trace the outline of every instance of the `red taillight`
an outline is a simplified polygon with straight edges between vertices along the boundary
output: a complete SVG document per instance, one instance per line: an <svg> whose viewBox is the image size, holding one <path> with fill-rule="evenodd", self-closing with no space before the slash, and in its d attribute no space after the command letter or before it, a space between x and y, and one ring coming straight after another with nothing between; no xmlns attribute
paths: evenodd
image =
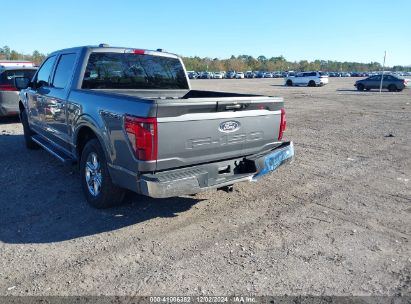
<svg viewBox="0 0 411 304"><path fill-rule="evenodd" d="M157 118L143 118L130 116L126 116L124 122L124 126L129 139L137 159L145 161L157 160L157 148L158 144L157 127Z"/></svg>
<svg viewBox="0 0 411 304"><path fill-rule="evenodd" d="M282 139L283 135L283 133L286 129L286 120L285 109L283 108L281 108L281 115L280 126L278 140L280 141Z"/></svg>
<svg viewBox="0 0 411 304"><path fill-rule="evenodd" d="M0 91L17 91L17 89L14 85L10 84L0 84Z"/></svg>
<svg viewBox="0 0 411 304"><path fill-rule="evenodd" d="M145 54L145 50L139 50L135 49L133 52L134 54L138 54L141 55Z"/></svg>

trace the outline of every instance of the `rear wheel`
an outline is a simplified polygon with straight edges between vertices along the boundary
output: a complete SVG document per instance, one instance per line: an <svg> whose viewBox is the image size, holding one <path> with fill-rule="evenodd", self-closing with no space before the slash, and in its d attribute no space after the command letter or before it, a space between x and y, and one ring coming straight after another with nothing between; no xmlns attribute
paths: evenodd
<svg viewBox="0 0 411 304"><path fill-rule="evenodd" d="M293 83L289 78L286 82L287 87L288 86L292 86L293 84Z"/></svg>
<svg viewBox="0 0 411 304"><path fill-rule="evenodd" d="M311 87L315 87L316 85L315 81L311 80L310 82L309 80L308 86Z"/></svg>
<svg viewBox="0 0 411 304"><path fill-rule="evenodd" d="M397 91L397 87L393 84L392 84L388 86L388 90L391 92L396 92Z"/></svg>
<svg viewBox="0 0 411 304"><path fill-rule="evenodd" d="M360 83L360 84L357 85L357 90L359 91L363 91L365 87L364 86L364 85Z"/></svg>
<svg viewBox="0 0 411 304"><path fill-rule="evenodd" d="M106 158L103 150L99 142L96 138L94 138L87 142L81 154L80 165L81 182L83 191L89 204L94 207L100 209L112 207L120 205L124 198L125 194L125 190L113 184L109 173Z"/></svg>
<svg viewBox="0 0 411 304"><path fill-rule="evenodd" d="M32 140L32 136L36 134L30 129L30 127L28 121L27 115L25 110L23 110L20 116L23 127L23 129L25 144L27 148L33 150L33 149L37 149L40 147Z"/></svg>

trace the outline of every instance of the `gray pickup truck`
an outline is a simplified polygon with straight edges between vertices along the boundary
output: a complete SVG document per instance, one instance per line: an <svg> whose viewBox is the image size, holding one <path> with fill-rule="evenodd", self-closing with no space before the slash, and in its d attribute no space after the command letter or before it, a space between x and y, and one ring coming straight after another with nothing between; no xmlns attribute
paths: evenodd
<svg viewBox="0 0 411 304"><path fill-rule="evenodd" d="M234 183L255 180L294 158L293 142L282 142L282 136L286 126L284 104L281 98L238 93L192 90L182 61L177 55L159 51L112 47L102 45L71 48L54 52L48 56L32 79L15 77L15 86L21 89L19 107L26 146L30 149L42 147L65 163L78 163L82 187L88 202L94 207L101 208L111 207L121 202L127 189L150 197L163 198L195 193L208 189L215 188L230 191Z"/></svg>

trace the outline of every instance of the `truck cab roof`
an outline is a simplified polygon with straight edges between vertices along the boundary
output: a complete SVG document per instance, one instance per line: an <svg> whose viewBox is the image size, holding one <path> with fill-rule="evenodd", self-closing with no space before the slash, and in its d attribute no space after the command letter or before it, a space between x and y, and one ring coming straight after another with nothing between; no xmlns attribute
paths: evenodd
<svg viewBox="0 0 411 304"><path fill-rule="evenodd" d="M136 48L122 47L115 47L109 46L105 44L101 44L97 46L93 45L81 46L70 48L62 49L49 54L49 56L57 54L64 52L79 52L83 51L94 52L100 52L129 53L147 54L149 55L160 56L174 58L179 58L180 56L169 52L165 52L161 49L153 50Z"/></svg>

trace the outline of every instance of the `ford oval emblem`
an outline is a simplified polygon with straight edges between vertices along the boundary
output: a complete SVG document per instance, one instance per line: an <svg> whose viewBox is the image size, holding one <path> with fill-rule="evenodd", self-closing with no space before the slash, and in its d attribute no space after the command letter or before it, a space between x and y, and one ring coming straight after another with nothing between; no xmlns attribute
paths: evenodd
<svg viewBox="0 0 411 304"><path fill-rule="evenodd" d="M227 121L223 122L219 125L219 129L221 132L228 133L237 131L240 127L240 122L231 120L232 121Z"/></svg>

